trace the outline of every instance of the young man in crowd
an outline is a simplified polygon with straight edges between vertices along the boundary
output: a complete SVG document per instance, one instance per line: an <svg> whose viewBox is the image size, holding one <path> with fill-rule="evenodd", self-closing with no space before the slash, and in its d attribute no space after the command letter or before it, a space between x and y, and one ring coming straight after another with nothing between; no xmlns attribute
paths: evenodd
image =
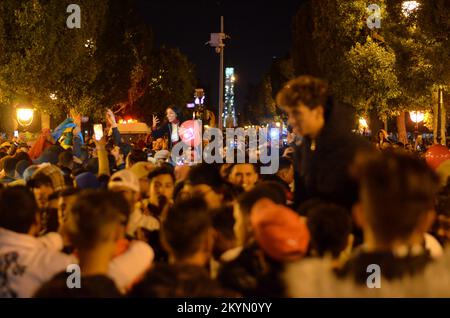
<svg viewBox="0 0 450 318"><path fill-rule="evenodd" d="M159 220L151 216L143 214L143 210L139 203L140 197L140 186L139 181L135 174L126 168L125 170L121 170L113 174L110 179L108 185L108 189L114 192L122 194L127 200L132 212L131 212L127 228L127 236L135 238L140 227L145 228L148 230L156 230L160 228Z"/></svg>
<svg viewBox="0 0 450 318"><path fill-rule="evenodd" d="M309 232L303 219L283 204L276 204L264 195L254 203L248 216L252 240L247 243L237 258L229 262L225 262L219 271L218 280L226 287L238 291L245 297L284 297L284 289L280 276L284 263L300 259L307 253L309 240Z"/></svg>
<svg viewBox="0 0 450 318"><path fill-rule="evenodd" d="M349 212L344 208L334 204L318 201L306 210L307 224L311 236L310 247L310 256L315 257L330 257L332 260L332 267L337 269L346 261L352 250L353 241L352 228L352 220Z"/></svg>
<svg viewBox="0 0 450 318"><path fill-rule="evenodd" d="M336 203L350 209L357 199L357 184L350 178L349 169L359 151L369 150L369 144L359 137L351 133L351 121L352 115L347 105L335 103L331 97L327 83L320 79L309 76L301 76L287 83L277 95L277 102L288 115L290 122L303 138L301 145L297 147L294 155L295 183L295 207L312 198L318 198Z"/></svg>
<svg viewBox="0 0 450 318"><path fill-rule="evenodd" d="M254 187L258 180L259 175L254 164L250 163L236 163L230 168L229 181L234 185L243 187L245 191L249 191Z"/></svg>
<svg viewBox="0 0 450 318"><path fill-rule="evenodd" d="M154 169L153 171L148 174L148 179L150 184L148 193L149 201L148 209L151 214L156 217L159 218L165 207L173 203L173 194L175 183L175 179L174 174L172 169L166 166L162 166Z"/></svg>
<svg viewBox="0 0 450 318"><path fill-rule="evenodd" d="M363 245L359 248L355 249L346 262L335 271L330 270L332 263L316 259L305 260L288 266L285 275L285 281L290 297L398 297L413 292L416 297L422 297L430 292L443 292L431 287L433 272L429 273L426 279L423 275L431 268L432 258L424 236L433 222L435 214L434 209L436 194L438 190L438 178L424 161L410 154L400 153L391 150L382 153L361 163L356 171L360 184L360 198L352 211L357 224L362 228L364 237ZM444 294L448 296L448 287ZM382 288L372 288L379 285Z"/></svg>
<svg viewBox="0 0 450 318"><path fill-rule="evenodd" d="M356 252L341 271L341 275L349 275L359 282L365 283L367 278L367 266L371 264L377 264L383 269L381 273L384 278L390 280L402 278L406 275L419 275L431 259L430 253L426 246L424 235L430 228L435 219L434 205L439 185L439 178L423 161L409 154L391 151L379 155L373 159L369 159L362 167L359 172L360 190L360 200L353 208L355 219L362 229L364 236L364 244L361 250Z"/></svg>
<svg viewBox="0 0 450 318"><path fill-rule="evenodd" d="M144 199L148 198L149 194L149 190L150 184L148 177L148 174L156 168L155 165L149 162L145 161L145 162L141 161L134 164L133 165L130 169L130 171L134 173L137 178L138 178L140 187L140 192L141 200Z"/></svg>
<svg viewBox="0 0 450 318"><path fill-rule="evenodd" d="M191 167L187 177L185 189L189 192L195 194L200 194L206 201L210 209L219 208L223 203L226 184L225 180L221 176L217 165L202 163Z"/></svg>
<svg viewBox="0 0 450 318"><path fill-rule="evenodd" d="M68 290L64 283L70 273L63 273L54 278L52 282L43 287L39 293L38 297L76 297L115 297L126 292L150 267L153 259L153 251L146 243L139 241L131 241L125 246L119 243L124 241L125 232L130 210L129 204L123 196L113 192L102 190L88 190L81 193L70 207L62 231L66 236L74 251L81 270L81 284L87 288L79 290Z"/></svg>
<svg viewBox="0 0 450 318"><path fill-rule="evenodd" d="M37 169L33 174L29 185L33 190L36 200L40 209L46 208L48 204L48 198L52 193L60 191L65 188L65 184L63 175L61 171L57 166L49 164L44 164L44 166Z"/></svg>
<svg viewBox="0 0 450 318"><path fill-rule="evenodd" d="M221 288L219 284L209 278L209 274L205 267L210 261L213 245L213 235L210 212L206 203L202 198L188 198L190 199L177 201L168 213L162 224L162 240L169 254L169 264L156 265L147 275L133 290L130 296L137 297L154 297L158 298L175 297L221 297L238 295Z"/></svg>
<svg viewBox="0 0 450 318"><path fill-rule="evenodd" d="M291 187L294 181L294 170L292 160L284 157L279 158L279 168L276 174L270 175L270 174L262 176L262 180L267 181L273 181L277 182L283 186L285 190L288 202L293 202L293 194L291 190Z"/></svg>
<svg viewBox="0 0 450 318"><path fill-rule="evenodd" d="M58 192L64 190L66 186L62 172L57 166L48 164L43 164L43 167L38 168L33 174L29 184L32 189L39 208L41 225L40 234L52 232L57 230L58 226L57 222L58 218L57 209L57 202Z"/></svg>
<svg viewBox="0 0 450 318"><path fill-rule="evenodd" d="M1 279L0 290L0 298L7 297L31 297L40 286L52 278L55 274L66 270L67 266L74 263L74 258L62 253L63 243L61 236L56 233L50 233L44 236L36 238L39 232L40 216L34 196L26 187L17 186L0 190L0 275Z"/></svg>
<svg viewBox="0 0 450 318"><path fill-rule="evenodd" d="M15 181L16 177L15 178L16 173L15 166L16 168L17 160L13 157L8 157L4 159L3 166L3 170L4 176L0 179L0 183L7 184L8 184Z"/></svg>
<svg viewBox="0 0 450 318"><path fill-rule="evenodd" d="M129 213L129 203L121 196L106 192L102 193L86 193L80 196L78 201L72 206L64 229L77 253L81 272L80 283L80 288L68 288L67 283L69 274L64 272L58 275L42 287L37 293L37 297L119 297L120 293L112 279L108 277L108 269L116 248L116 242L123 236Z"/></svg>

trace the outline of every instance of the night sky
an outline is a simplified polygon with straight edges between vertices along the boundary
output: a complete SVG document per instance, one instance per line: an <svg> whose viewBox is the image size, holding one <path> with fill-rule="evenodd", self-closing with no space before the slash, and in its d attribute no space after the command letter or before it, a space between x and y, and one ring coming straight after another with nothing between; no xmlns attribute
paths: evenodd
<svg viewBox="0 0 450 318"><path fill-rule="evenodd" d="M291 45L291 27L292 19L298 7L304 0L171 0L139 0L140 9L145 19L153 29L156 45L165 45L169 47L178 47L184 53L195 66L200 84L205 89L210 105L217 106L218 90L219 56L214 49L204 44L210 39L210 33L220 32L220 15L225 17L225 32L232 38L226 42L225 55L225 66L235 67L237 81L235 90L237 103L244 103L249 83L258 83L269 69L274 57L282 57L289 53Z"/></svg>

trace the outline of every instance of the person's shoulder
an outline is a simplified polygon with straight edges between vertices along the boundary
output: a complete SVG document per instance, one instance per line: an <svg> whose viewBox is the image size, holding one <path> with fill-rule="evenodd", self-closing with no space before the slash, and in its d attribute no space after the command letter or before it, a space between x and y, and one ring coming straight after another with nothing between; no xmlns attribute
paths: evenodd
<svg viewBox="0 0 450 318"><path fill-rule="evenodd" d="M115 298L122 297L115 283L110 277L103 275L81 276L77 278L74 278L72 273L66 272L61 272L56 275L39 289L35 295L36 298ZM79 284L77 284L77 279L78 279Z"/></svg>

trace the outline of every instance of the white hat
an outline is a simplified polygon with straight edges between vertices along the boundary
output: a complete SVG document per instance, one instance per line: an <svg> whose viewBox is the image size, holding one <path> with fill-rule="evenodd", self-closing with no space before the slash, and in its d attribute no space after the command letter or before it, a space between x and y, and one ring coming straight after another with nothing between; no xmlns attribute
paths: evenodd
<svg viewBox="0 0 450 318"><path fill-rule="evenodd" d="M138 192L140 192L140 188L139 181L135 174L129 170L125 169L126 170L121 170L113 174L110 179L108 185L108 189L122 188L126 188L133 191Z"/></svg>
<svg viewBox="0 0 450 318"><path fill-rule="evenodd" d="M156 153L154 156L155 160L161 160L159 159L166 160L170 158L170 152L167 150L161 150L157 152Z"/></svg>

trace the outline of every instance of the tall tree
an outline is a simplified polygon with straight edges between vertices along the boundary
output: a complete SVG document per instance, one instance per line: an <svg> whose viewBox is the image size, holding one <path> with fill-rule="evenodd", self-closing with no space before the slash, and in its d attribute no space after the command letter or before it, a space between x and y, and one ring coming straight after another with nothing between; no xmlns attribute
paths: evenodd
<svg viewBox="0 0 450 318"><path fill-rule="evenodd" d="M442 52L437 50L441 45L428 35L418 24L417 12L404 12L401 0L380 1L382 22L381 29L370 29L366 23L370 13L367 8L373 1L317 0L300 9L308 12L299 12L294 22L294 42L300 40L295 34L303 34L297 30L302 22L297 17L311 15L312 37L302 36L308 45L306 49L311 51L308 55L297 50L304 50L298 44L294 45L294 62L300 56L308 56L319 69L318 73L329 80L332 89L337 98L352 104L361 113L376 113L379 117L398 116L399 134L405 137L404 111L430 109L432 86L438 83L433 71L434 65L444 65L449 63L438 62L437 57L449 61ZM438 32L436 27L428 32ZM424 1L427 5L431 1Z"/></svg>
<svg viewBox="0 0 450 318"><path fill-rule="evenodd" d="M132 108L133 112L137 113L147 121L151 121L153 114L162 114L168 105L174 105L184 110L186 103L192 100L196 82L195 70L193 64L189 62L186 56L181 53L179 49L167 48L163 47L152 51L147 58L142 58L141 62L134 70L134 81L136 100Z"/></svg>
<svg viewBox="0 0 450 318"><path fill-rule="evenodd" d="M135 62L127 36L129 30L137 23L136 14L133 10L133 1L124 1L102 0L96 1L84 0L76 1L81 9L81 28L68 29L66 22L69 15L66 11L68 6L73 1L65 0L25 0L21 2L5 1L0 2L0 46L2 53L0 60L0 101L10 104L18 100L24 100L41 110L57 115L67 114L71 108L79 112L91 116L101 112L102 108L111 106L127 97L127 90L129 86L131 69Z"/></svg>

